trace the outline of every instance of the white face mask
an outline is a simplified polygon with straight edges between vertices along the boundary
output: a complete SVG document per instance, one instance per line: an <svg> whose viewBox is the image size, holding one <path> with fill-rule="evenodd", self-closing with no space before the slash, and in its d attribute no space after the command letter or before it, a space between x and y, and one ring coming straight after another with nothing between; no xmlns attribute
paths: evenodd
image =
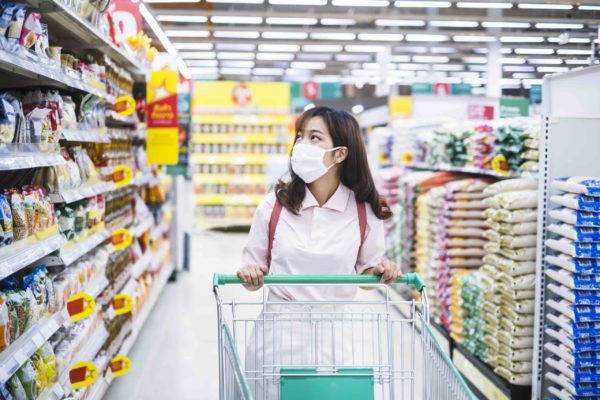
<svg viewBox="0 0 600 400"><path fill-rule="evenodd" d="M329 166L325 166L323 161L325 153L337 150L341 147L337 147L330 149L324 149L315 145L313 145L302 143L298 143L293 148L291 159L292 168L295 174L299 176L305 183L311 183L323 176L336 164L335 162Z"/></svg>

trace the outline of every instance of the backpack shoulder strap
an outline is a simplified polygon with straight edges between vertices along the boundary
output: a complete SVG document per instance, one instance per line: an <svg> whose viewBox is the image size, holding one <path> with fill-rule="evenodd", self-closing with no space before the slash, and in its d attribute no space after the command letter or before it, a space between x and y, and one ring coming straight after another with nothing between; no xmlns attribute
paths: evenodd
<svg viewBox="0 0 600 400"><path fill-rule="evenodd" d="M360 229L361 247L364 242L366 237L367 219L366 206L364 202L357 202L357 207L359 226Z"/></svg>
<svg viewBox="0 0 600 400"><path fill-rule="evenodd" d="M273 243L276 229L280 216L282 209L282 204L276 199L270 218L268 229L268 246L267 263L268 263L267 267L270 268L272 251Z"/></svg>

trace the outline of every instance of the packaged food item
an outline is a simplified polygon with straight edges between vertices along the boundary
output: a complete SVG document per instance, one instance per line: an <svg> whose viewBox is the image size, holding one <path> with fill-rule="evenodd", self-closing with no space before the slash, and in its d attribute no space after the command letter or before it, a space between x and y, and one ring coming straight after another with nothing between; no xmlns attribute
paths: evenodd
<svg viewBox="0 0 600 400"><path fill-rule="evenodd" d="M551 239L546 240L546 246L575 258L581 258L600 259L600 243L585 243L575 242L567 238L563 238L559 240Z"/></svg>
<svg viewBox="0 0 600 400"><path fill-rule="evenodd" d="M0 40L3 40L0 43L5 43L6 35L12 21L13 13L16 9L16 5L12 3L7 2L0 4Z"/></svg>
<svg viewBox="0 0 600 400"><path fill-rule="evenodd" d="M45 365L45 373L47 382L51 384L56 382L58 377L56 365L56 356L53 349L52 345L47 341L39 348L37 352L43 361Z"/></svg>
<svg viewBox="0 0 600 400"><path fill-rule="evenodd" d="M0 143L11 143L14 139L17 128L17 114L13 106L9 100L6 96L0 96Z"/></svg>
<svg viewBox="0 0 600 400"><path fill-rule="evenodd" d="M537 209L510 210L506 210L501 208L487 208L483 213L484 217L497 221L505 222L510 223L533 222L537 221Z"/></svg>
<svg viewBox="0 0 600 400"><path fill-rule="evenodd" d="M35 387L36 393L41 393L48 384L48 381L46 373L46 366L40 354L37 352L32 355L31 360L33 366L35 370Z"/></svg>
<svg viewBox="0 0 600 400"><path fill-rule="evenodd" d="M600 197L600 179L593 177L585 177L577 176L575 177L565 177L556 179L551 183L551 187L557 190L570 193L588 195L586 196Z"/></svg>
<svg viewBox="0 0 600 400"><path fill-rule="evenodd" d="M550 217L561 222L562 222L579 227L600 227L600 213L594 212L590 212L573 210L568 208L560 208L549 211Z"/></svg>
<svg viewBox="0 0 600 400"><path fill-rule="evenodd" d="M10 394L12 395L14 400L28 400L27 394L20 380L16 374L10 378L8 382L8 386Z"/></svg>
<svg viewBox="0 0 600 400"><path fill-rule="evenodd" d="M557 234L577 242L600 242L600 227L576 227L572 225L566 224L552 224L547 227L549 231Z"/></svg>
<svg viewBox="0 0 600 400"><path fill-rule="evenodd" d="M537 207L537 190L523 190L525 191L502 192L483 200L487 207L494 208L500 208L508 210L529 209Z"/></svg>
<svg viewBox="0 0 600 400"><path fill-rule="evenodd" d="M26 12L26 6L23 4L15 4L12 17L7 33L7 49L12 52L17 52L20 41L21 36Z"/></svg>
<svg viewBox="0 0 600 400"><path fill-rule="evenodd" d="M516 236L508 235L502 235L499 240L499 243L501 247L514 249L515 248L532 247L536 246L537 240L537 235L520 235Z"/></svg>
<svg viewBox="0 0 600 400"><path fill-rule="evenodd" d="M5 350L11 342L10 337L9 317L9 313L5 298L2 296L0 296L0 352Z"/></svg>
<svg viewBox="0 0 600 400"><path fill-rule="evenodd" d="M581 211L592 212L600 212L600 197L595 197L570 193L565 193L560 195L551 196L550 201L555 204L575 210Z"/></svg>
<svg viewBox="0 0 600 400"><path fill-rule="evenodd" d="M16 374L18 377L25 391L28 400L36 400L37 395L36 386L36 371L31 361L29 360L23 364Z"/></svg>
<svg viewBox="0 0 600 400"><path fill-rule="evenodd" d="M600 274L600 260L596 259L574 258L566 254L561 254L557 255L549 255L545 257L546 262L574 273L586 275L595 275Z"/></svg>
<svg viewBox="0 0 600 400"><path fill-rule="evenodd" d="M486 187L483 191L485 195L492 196L501 193L505 192L518 191L525 191L536 190L538 186L536 180L526 179L510 179L508 180L503 180L490 185Z"/></svg>
<svg viewBox="0 0 600 400"><path fill-rule="evenodd" d="M39 39L42 34L41 14L35 12L31 12L27 17L22 27L21 37L20 44L27 49L35 49L35 46Z"/></svg>
<svg viewBox="0 0 600 400"><path fill-rule="evenodd" d="M4 195L0 195L0 226L1 230L0 239L0 247L11 244L13 240L13 219L10 205L6 196Z"/></svg>
<svg viewBox="0 0 600 400"><path fill-rule="evenodd" d="M519 248L517 249L501 248L498 253L512 260L521 261L534 261L536 258L536 249L534 246L529 248Z"/></svg>
<svg viewBox="0 0 600 400"><path fill-rule="evenodd" d="M532 379L532 373L524 373L522 374L518 373L514 373L508 369L502 366L494 368L494 372L505 379L509 382L514 385L531 385Z"/></svg>
<svg viewBox="0 0 600 400"><path fill-rule="evenodd" d="M507 223L490 219L485 220L485 225L489 227L499 233L505 235L524 235L535 234L537 231L537 222Z"/></svg>

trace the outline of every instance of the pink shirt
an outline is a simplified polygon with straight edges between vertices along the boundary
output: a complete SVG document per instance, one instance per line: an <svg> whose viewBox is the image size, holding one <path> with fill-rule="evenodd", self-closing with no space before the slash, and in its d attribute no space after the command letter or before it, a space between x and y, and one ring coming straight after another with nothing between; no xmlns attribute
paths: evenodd
<svg viewBox="0 0 600 400"><path fill-rule="evenodd" d="M274 237L270 274L360 274L384 259L385 245L383 221L378 219L367 203L367 226L365 238L361 248L360 231L355 196L350 189L341 184L333 195L321 208L308 188L298 216L283 208ZM257 264L267 266L268 240L268 226L272 210L276 200L275 193L270 193L262 201L258 207L254 217L247 244L243 251L242 266ZM352 299L356 292L355 288L341 287L288 287L271 288L273 293L286 300L308 301L313 300Z"/></svg>

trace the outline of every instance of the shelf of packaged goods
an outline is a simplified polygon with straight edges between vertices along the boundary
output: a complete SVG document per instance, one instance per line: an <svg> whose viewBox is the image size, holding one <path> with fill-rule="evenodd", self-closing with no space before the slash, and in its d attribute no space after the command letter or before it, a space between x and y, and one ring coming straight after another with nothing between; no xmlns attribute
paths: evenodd
<svg viewBox="0 0 600 400"><path fill-rule="evenodd" d="M119 222L113 224L109 227L106 229L109 231L109 235L111 235L116 231L122 228L126 228L130 226L133 222L133 218L130 216L126 217L120 217L120 221L117 221Z"/></svg>
<svg viewBox="0 0 600 400"><path fill-rule="evenodd" d="M154 221L152 215L148 215L142 218L140 222L131 227L130 232L133 237L139 237L145 232L149 230L154 225ZM138 217L135 218L138 219Z"/></svg>
<svg viewBox="0 0 600 400"><path fill-rule="evenodd" d="M195 153L190 155L190 164L210 164L227 165L231 164L238 165L263 165L267 163L272 159L272 155L266 154L209 154Z"/></svg>
<svg viewBox="0 0 600 400"><path fill-rule="evenodd" d="M107 126L116 127L129 127L137 125L139 122L138 118L131 116L122 116L113 111L106 112L106 118L105 122Z"/></svg>
<svg viewBox="0 0 600 400"><path fill-rule="evenodd" d="M264 197L264 194L256 195L221 194L200 194L195 196L195 204L201 206L219 205L230 206L257 206Z"/></svg>
<svg viewBox="0 0 600 400"><path fill-rule="evenodd" d="M203 114L196 111L196 115L192 116L192 124L205 124L228 125L258 125L262 126L281 125L288 125L291 120L290 114L225 114L209 113Z"/></svg>
<svg viewBox="0 0 600 400"><path fill-rule="evenodd" d="M132 181L132 185L136 186L140 186L153 185L160 183L160 182L159 178L155 176L152 172L145 172L147 173L138 172L136 175L135 179Z"/></svg>
<svg viewBox="0 0 600 400"><path fill-rule="evenodd" d="M65 164L66 163L62 155L57 152L22 152L18 153L10 152L3 152L0 147L0 171L5 171L52 166Z"/></svg>
<svg viewBox="0 0 600 400"><path fill-rule="evenodd" d="M249 185L266 184L267 180L267 174L226 174L198 173L193 175L192 179L194 184L200 185L204 184L225 185L233 184L234 185Z"/></svg>
<svg viewBox="0 0 600 400"><path fill-rule="evenodd" d="M70 203L107 192L115 188L112 182L101 181L93 184L87 184L81 187L64 191L57 193L50 193L49 196L52 203Z"/></svg>
<svg viewBox="0 0 600 400"><path fill-rule="evenodd" d="M65 266L71 264L98 246L109 238L109 233L105 228L104 222L101 224L95 227L83 238L79 238L75 241L71 241L64 245L60 250L60 258Z"/></svg>
<svg viewBox="0 0 600 400"><path fill-rule="evenodd" d="M61 129L61 138L68 142L74 142L97 143L110 143L111 140L107 133L107 128L89 129Z"/></svg>
<svg viewBox="0 0 600 400"><path fill-rule="evenodd" d="M219 229L247 229L251 226L252 222L252 218L236 218L224 217L220 218L216 217L209 217L201 216L196 218L195 228L200 230Z"/></svg>
<svg viewBox="0 0 600 400"><path fill-rule="evenodd" d="M236 134L220 133L215 134L207 133L197 133L192 135L192 143L195 144L284 144L288 143L288 139L287 135L263 134L254 134L234 133Z"/></svg>
<svg viewBox="0 0 600 400"><path fill-rule="evenodd" d="M39 59L27 58L26 51L22 50L20 54L14 54L0 49L0 70L7 71L13 74L25 77L27 78L27 84L31 86L45 86L50 85L70 89L74 89L100 97L109 102L114 102L114 98L103 91L81 80L64 73L60 66L53 66L46 64ZM17 85L22 86L22 82Z"/></svg>
<svg viewBox="0 0 600 400"><path fill-rule="evenodd" d="M153 258L154 254L150 251L146 251L135 263L132 269L132 275L134 279L138 279L149 267L152 262L153 262Z"/></svg>
<svg viewBox="0 0 600 400"><path fill-rule="evenodd" d="M166 258L170 253L171 247L169 241L164 241L159 248L154 254L153 258L150 264L147 269L147 271L154 272L160 268Z"/></svg>
<svg viewBox="0 0 600 400"><path fill-rule="evenodd" d="M408 168L422 170L439 171L441 172L446 171L477 175L481 175L507 179L508 178L521 178L538 179L538 173L524 172L519 173L513 172L504 173L491 170L485 170L474 167L467 166L463 167L447 165L431 165L423 163L414 163L405 166Z"/></svg>
<svg viewBox="0 0 600 400"><path fill-rule="evenodd" d="M58 226L56 225L29 237L0 248L0 279L3 279L24 268L45 256L61 248L67 241L59 232Z"/></svg>
<svg viewBox="0 0 600 400"><path fill-rule="evenodd" d="M160 238L167 232L170 227L170 221L164 220L160 223L160 224L153 229L150 234L150 241L153 242L157 241Z"/></svg>

